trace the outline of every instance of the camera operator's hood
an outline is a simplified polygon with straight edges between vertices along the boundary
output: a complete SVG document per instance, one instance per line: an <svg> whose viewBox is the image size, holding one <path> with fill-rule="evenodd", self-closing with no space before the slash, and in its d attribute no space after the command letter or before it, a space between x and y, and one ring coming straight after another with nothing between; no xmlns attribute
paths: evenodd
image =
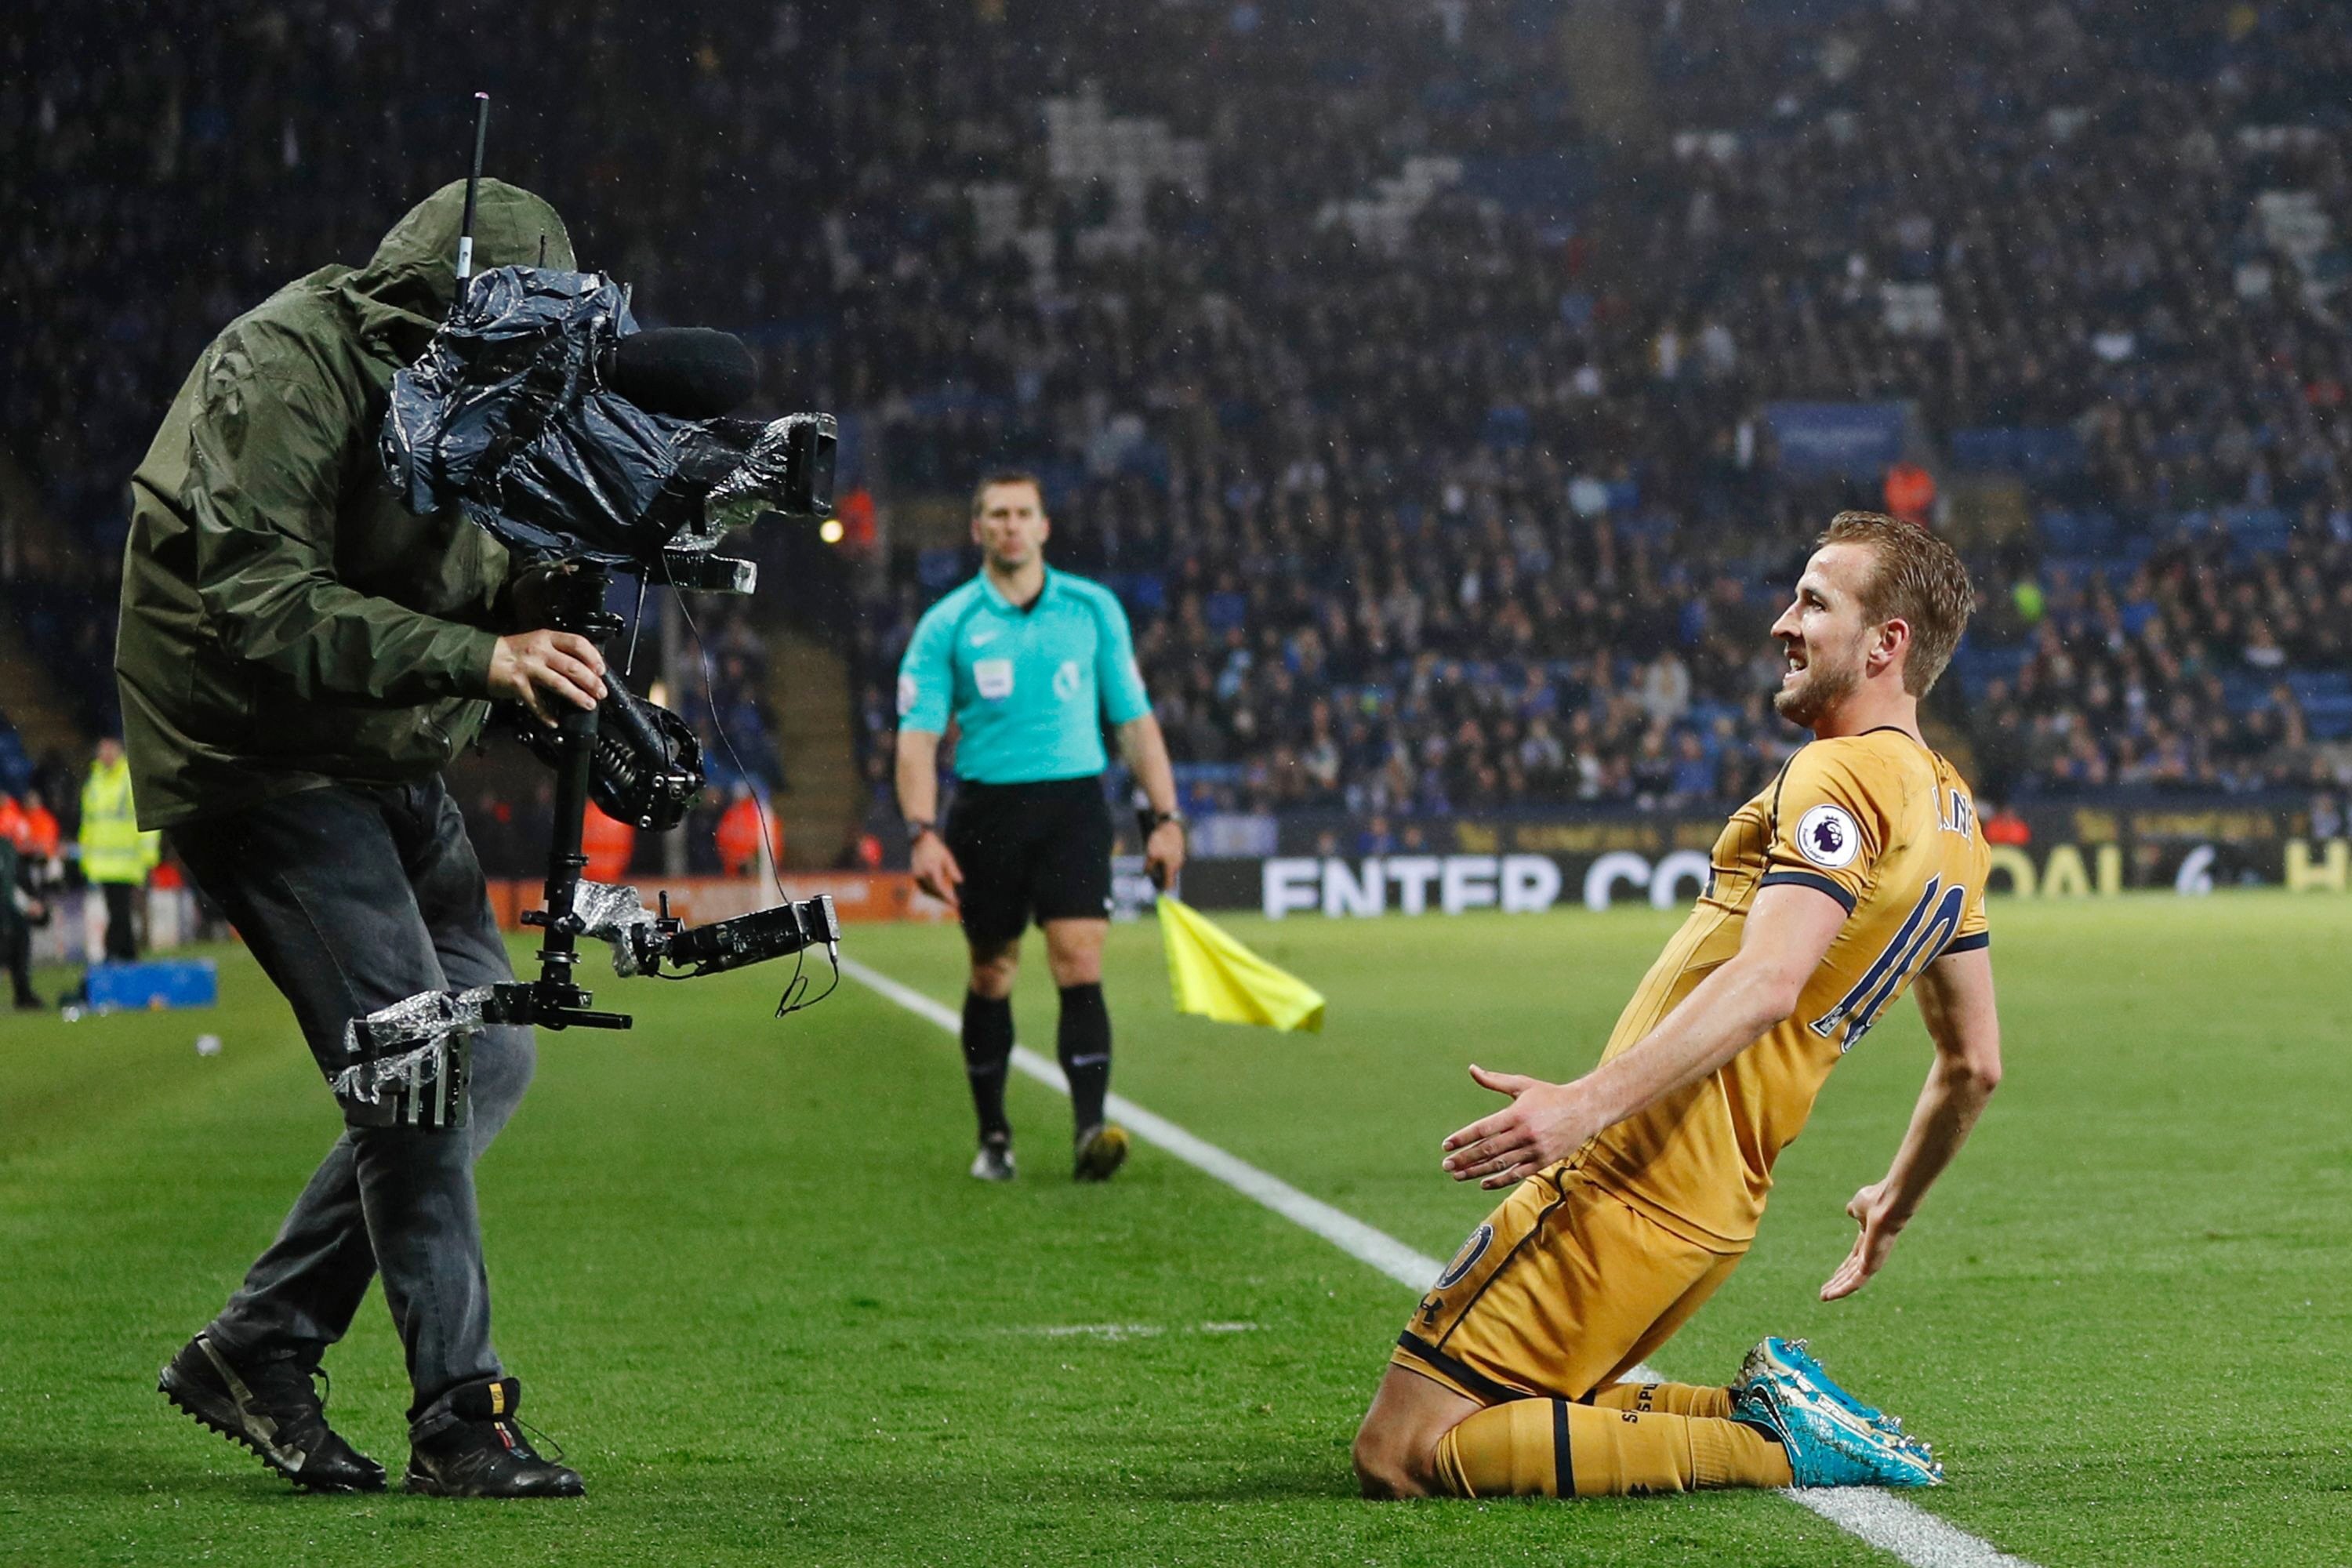
<svg viewBox="0 0 2352 1568"><path fill-rule="evenodd" d="M360 316L363 336L404 364L419 354L447 312L456 295L455 264L464 209L465 182L446 184L408 212L387 234L366 266L342 281L341 290ZM473 254L475 274L507 265L541 265L543 239L545 267L570 271L576 264L567 228L550 204L531 193L495 179L483 179L478 191Z"/></svg>

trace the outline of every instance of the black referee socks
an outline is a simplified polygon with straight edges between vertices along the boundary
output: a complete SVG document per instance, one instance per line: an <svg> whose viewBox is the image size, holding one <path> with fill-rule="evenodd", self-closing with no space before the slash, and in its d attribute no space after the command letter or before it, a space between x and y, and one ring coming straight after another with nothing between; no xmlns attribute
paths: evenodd
<svg viewBox="0 0 2352 1568"><path fill-rule="evenodd" d="M1110 1067L1111 1032L1109 1016L1099 983L1061 987L1056 1053L1069 1084L1076 1125L1081 1131L1103 1121ZM1009 1136L1010 1129L1004 1108L1007 1071L1015 1037L1010 999L989 999L968 990L964 1002L960 1037L982 1138Z"/></svg>
<svg viewBox="0 0 2352 1568"><path fill-rule="evenodd" d="M1009 1137L1010 1130L1004 1109L1007 1068L1015 1039L1010 998L989 999L968 990L962 1014L961 1040L982 1138Z"/></svg>
<svg viewBox="0 0 2352 1568"><path fill-rule="evenodd" d="M1110 1066L1111 1038L1110 1021L1099 983L1061 987L1056 1053L1068 1081L1076 1128L1082 1132L1103 1121Z"/></svg>

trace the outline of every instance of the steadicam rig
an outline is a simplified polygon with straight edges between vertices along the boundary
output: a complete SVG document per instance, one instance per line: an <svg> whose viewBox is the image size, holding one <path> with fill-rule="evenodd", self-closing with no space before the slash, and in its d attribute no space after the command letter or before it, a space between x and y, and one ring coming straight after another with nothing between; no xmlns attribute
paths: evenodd
<svg viewBox="0 0 2352 1568"><path fill-rule="evenodd" d="M662 894L658 911L646 910L635 888L582 882L575 903L576 934L611 943L616 975L661 975L665 963L679 973L670 977L689 978L714 973L801 952L811 945L836 945L841 932L830 898L781 904L704 927L688 927L668 913L667 894Z"/></svg>
<svg viewBox="0 0 2352 1568"><path fill-rule="evenodd" d="M551 1008L543 979L488 985L458 992L425 992L352 1021L345 1030L346 1062L333 1078L333 1090L348 1104L378 1107L390 1123L444 1129L464 1125L471 1036L485 1026L514 1025L627 1028L628 1016L586 1010L591 994L565 984L561 1002ZM615 974L692 978L738 968L823 945L836 953L841 931L830 897L779 905L711 925L691 928L668 914L666 893L658 912L646 910L635 888L580 881L574 884L573 908L560 926L541 910L524 918L571 942L584 937L611 944Z"/></svg>
<svg viewBox="0 0 2352 1568"><path fill-rule="evenodd" d="M713 553L726 533L769 515L813 521L830 512L836 422L830 414L800 413L764 422L730 416L751 394L755 365L740 340L699 328L639 332L624 287L603 274L509 266L473 276L471 237L488 100L478 94L476 138L457 267L457 301L422 358L395 376L379 448L394 489L420 514L452 507L500 540L518 560L548 567L548 626L604 644L624 624L604 606L613 572L693 591L750 594L757 584L753 564ZM335 1089L350 1108L384 1121L436 1128L463 1124L469 1041L485 1026L629 1028L627 1015L597 1010L573 976L583 938L610 943L616 974L691 978L824 947L838 969L839 921L830 898L790 901L699 929L645 906L637 889L583 881L583 818L591 800L614 818L656 833L679 826L706 784L700 746L690 725L612 680L595 710L569 709L552 727L508 713L526 744L558 777L542 908L521 917L544 933L536 980L415 995L351 1023Z"/></svg>

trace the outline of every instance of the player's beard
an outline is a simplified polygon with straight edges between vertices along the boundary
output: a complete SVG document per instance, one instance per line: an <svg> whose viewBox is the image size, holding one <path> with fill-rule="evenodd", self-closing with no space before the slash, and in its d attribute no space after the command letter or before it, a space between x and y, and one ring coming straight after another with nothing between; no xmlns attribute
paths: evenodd
<svg viewBox="0 0 2352 1568"><path fill-rule="evenodd" d="M1808 648L1806 664L1795 684L1784 687L1772 695L1773 707L1782 717L1801 727L1813 730L1825 713L1858 689L1862 679L1862 661L1858 646L1847 658L1832 662L1818 657L1819 650Z"/></svg>

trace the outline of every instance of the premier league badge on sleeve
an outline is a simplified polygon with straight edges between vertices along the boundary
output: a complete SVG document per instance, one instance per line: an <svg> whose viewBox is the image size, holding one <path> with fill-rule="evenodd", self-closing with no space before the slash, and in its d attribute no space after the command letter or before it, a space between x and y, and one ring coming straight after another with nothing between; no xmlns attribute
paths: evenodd
<svg viewBox="0 0 2352 1568"><path fill-rule="evenodd" d="M1805 858L1827 869L1841 869L1853 862L1860 847L1860 833L1854 817L1843 808L1832 804L1822 804L1810 809L1800 818L1794 837L1795 847Z"/></svg>

